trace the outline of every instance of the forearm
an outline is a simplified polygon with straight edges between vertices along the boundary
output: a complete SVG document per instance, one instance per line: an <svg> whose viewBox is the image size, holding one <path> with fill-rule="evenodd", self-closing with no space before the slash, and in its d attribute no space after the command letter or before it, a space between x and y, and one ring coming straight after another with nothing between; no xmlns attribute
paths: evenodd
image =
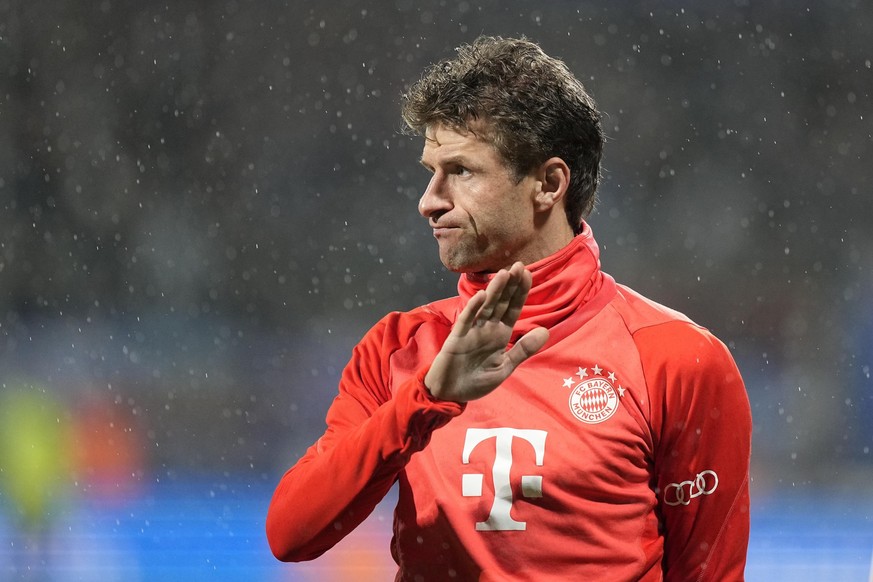
<svg viewBox="0 0 873 582"><path fill-rule="evenodd" d="M301 561L315 558L333 546L365 519L388 491L405 462L399 453L392 454L389 459L382 459L382 451L391 447L385 442L378 442L385 429L385 414L377 414L367 420L356 430L340 439L329 450L323 450L322 440L312 446L303 458L282 477L276 489L269 507L266 524L268 540L272 551L277 558L284 561Z"/></svg>
<svg viewBox="0 0 873 582"><path fill-rule="evenodd" d="M393 398L353 426L348 420L348 411L355 409L340 401L335 403L329 416L334 420L325 434L292 469L283 476L274 494L267 516L267 537L274 555L283 561L299 561L315 558L334 545L366 518L387 492L412 455L426 445L433 430L443 425L463 409L459 404L435 402L423 389L420 376L403 384Z"/></svg>

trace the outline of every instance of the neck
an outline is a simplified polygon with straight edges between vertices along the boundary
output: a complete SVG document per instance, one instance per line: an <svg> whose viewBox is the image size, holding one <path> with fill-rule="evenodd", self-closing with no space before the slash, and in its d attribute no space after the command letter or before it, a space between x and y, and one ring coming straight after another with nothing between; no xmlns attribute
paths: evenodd
<svg viewBox="0 0 873 582"><path fill-rule="evenodd" d="M562 207L552 207L548 211L535 215L534 219L537 233L537 244L531 245L529 256L519 260L529 265L552 255L567 246L574 239L575 235L569 223Z"/></svg>
<svg viewBox="0 0 873 582"><path fill-rule="evenodd" d="M579 309L601 290L605 279L599 268L599 251L589 228L585 227L581 233L556 252L528 265L532 275L532 288L513 332L513 341L534 327L542 326L550 329ZM460 277L458 287L459 294L464 303L488 284L488 277L480 277L469 273Z"/></svg>
<svg viewBox="0 0 873 582"><path fill-rule="evenodd" d="M538 233L536 239L527 244L522 252L508 254L506 264L499 267L507 269L518 260L525 265L531 265L556 253L567 246L576 236L565 219L554 225L544 224ZM468 274L475 277L485 277L494 274L498 269L474 273Z"/></svg>

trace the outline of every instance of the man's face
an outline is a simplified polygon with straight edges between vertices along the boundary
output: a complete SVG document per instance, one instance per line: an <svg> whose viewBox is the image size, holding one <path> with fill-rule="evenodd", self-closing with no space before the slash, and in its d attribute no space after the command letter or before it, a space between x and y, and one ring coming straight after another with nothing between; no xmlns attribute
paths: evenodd
<svg viewBox="0 0 873 582"><path fill-rule="evenodd" d="M534 226L534 198L536 183L533 175L526 175L519 181L494 147L472 132L462 133L437 124L427 130L421 162L433 175L419 203L419 211L428 221L438 242L441 261L450 270L460 272L494 272L517 261L529 264L543 257Z"/></svg>

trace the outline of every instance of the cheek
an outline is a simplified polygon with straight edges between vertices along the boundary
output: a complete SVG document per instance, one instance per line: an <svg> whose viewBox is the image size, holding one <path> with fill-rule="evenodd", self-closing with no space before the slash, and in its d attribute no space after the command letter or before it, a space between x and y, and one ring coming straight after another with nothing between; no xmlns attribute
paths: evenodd
<svg viewBox="0 0 873 582"><path fill-rule="evenodd" d="M463 196L458 198L456 206L462 206L482 234L503 240L521 234L532 226L533 213L529 199L525 191L515 185L501 180L478 183L466 189Z"/></svg>
<svg viewBox="0 0 873 582"><path fill-rule="evenodd" d="M478 232L487 239L487 243L489 247L500 247L508 245L512 246L514 241L524 236L528 229L524 221L520 220L517 214L501 209L479 217Z"/></svg>

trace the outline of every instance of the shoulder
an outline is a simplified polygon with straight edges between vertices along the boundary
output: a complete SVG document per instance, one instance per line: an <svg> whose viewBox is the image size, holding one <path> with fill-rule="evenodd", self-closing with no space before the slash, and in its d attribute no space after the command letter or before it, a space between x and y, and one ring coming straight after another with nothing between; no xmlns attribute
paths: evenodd
<svg viewBox="0 0 873 582"><path fill-rule="evenodd" d="M744 423L748 424L750 416L749 404L743 380L734 360L727 347L710 331L682 314L645 298L623 287L618 300L613 302L621 313L635 346L644 378L650 404L649 419L656 447L665 442L673 442L666 436L691 424L699 426L706 422L714 422L714 415L721 414L733 419L738 428Z"/></svg>
<svg viewBox="0 0 873 582"><path fill-rule="evenodd" d="M617 292L610 305L616 310L625 322L629 332L633 334L641 329L652 326L675 321L679 321L687 323L692 323L690 319L682 313L661 304L646 297L624 285L616 284Z"/></svg>
<svg viewBox="0 0 873 582"><path fill-rule="evenodd" d="M341 392L355 392L359 401L369 398L366 393L372 394L372 409L391 398L393 388L399 380L414 375L427 355L436 353L450 332L451 324L446 314L451 302L447 301L430 304L407 311L390 311L371 327L353 349L351 358L343 371L343 380L340 387Z"/></svg>
<svg viewBox="0 0 873 582"><path fill-rule="evenodd" d="M383 347L393 346L397 348L407 345L412 338L423 334L430 335L445 336L442 330L451 327L459 300L457 296L424 305L408 311L393 311L386 314L375 324L371 327L358 346L377 344Z"/></svg>
<svg viewBox="0 0 873 582"><path fill-rule="evenodd" d="M735 369L733 359L724 344L706 328L696 323L682 313L653 301L626 287L619 285L618 294L611 304L621 317L637 348L644 368L650 373L656 368L671 374L699 372L712 368Z"/></svg>

